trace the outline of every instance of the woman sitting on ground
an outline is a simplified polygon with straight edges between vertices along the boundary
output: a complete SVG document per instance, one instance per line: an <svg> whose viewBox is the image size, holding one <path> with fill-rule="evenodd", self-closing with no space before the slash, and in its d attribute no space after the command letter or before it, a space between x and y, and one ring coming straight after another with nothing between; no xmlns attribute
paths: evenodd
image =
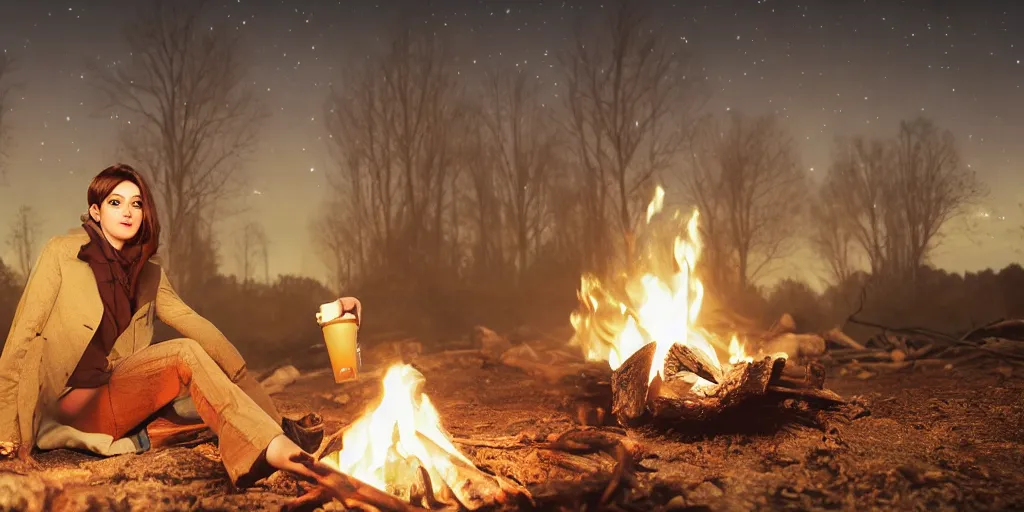
<svg viewBox="0 0 1024 512"><path fill-rule="evenodd" d="M312 479L309 453L318 446L299 446L284 431L293 432L295 423L281 417L270 398L250 374L241 355L215 326L192 310L176 294L162 269L150 259L157 252L160 228L152 196L144 179L128 165L115 165L96 175L88 190L88 215L77 233L52 238L42 250L19 303L0 360L0 442L17 447L19 456L28 460L33 447L48 449L64 447L86 449L102 455L137 452L148 448L142 440L146 420L175 400L189 394L200 417L218 437L221 456L232 483L245 488L280 468ZM152 344L154 316L185 337Z"/></svg>

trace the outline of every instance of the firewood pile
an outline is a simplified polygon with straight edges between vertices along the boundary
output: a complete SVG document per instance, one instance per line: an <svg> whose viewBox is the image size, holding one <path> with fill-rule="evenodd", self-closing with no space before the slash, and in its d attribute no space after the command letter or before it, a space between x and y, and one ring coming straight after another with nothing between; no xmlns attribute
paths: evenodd
<svg viewBox="0 0 1024 512"><path fill-rule="evenodd" d="M1000 368L1012 371L1012 365L1024 366L1024 320L1014 319L997 321L970 331L959 336L923 328L895 328L861 320L854 317L849 318L849 323L877 329L878 333L870 338L863 344L841 346L829 349L822 359L824 363L849 369L861 378L867 378L879 372L927 369L943 369L948 370L958 367L995 364Z"/></svg>
<svg viewBox="0 0 1024 512"><path fill-rule="evenodd" d="M714 420L723 413L750 405L756 407L784 402L799 402L800 409L829 409L846 403L840 396L825 387L825 366L813 359L824 351L825 340L816 334L792 334L790 327L776 325L765 336L764 346L768 349L786 349L796 357L791 357L777 350L771 355L719 369L699 351L680 344L672 346L666 358L663 374L648 381L656 345L648 344L628 358L620 367L612 371L606 362L586 362L578 353L565 349L563 344L539 341L512 345L504 337L485 327L475 326L472 337L480 348L477 353L551 383L573 381L582 392L573 400L578 423L589 425L602 425L613 419L622 426L634 426L663 419L675 423ZM698 378L711 382L712 386L695 388ZM433 358L428 357L421 362L429 364Z"/></svg>
<svg viewBox="0 0 1024 512"><path fill-rule="evenodd" d="M622 425L637 425L650 418L677 421L701 421L712 420L726 412L758 401L779 402L788 399L803 401L814 407L825 408L845 403L841 397L824 387L825 371L823 366L815 362L797 366L781 355L767 356L762 359L739 363L720 371L697 352L679 344L672 345L665 363L664 378L660 375L648 384L647 379L655 349L655 344L649 344L632 355L621 367L612 372L612 413ZM711 382L714 386L698 391L694 386L696 376Z"/></svg>

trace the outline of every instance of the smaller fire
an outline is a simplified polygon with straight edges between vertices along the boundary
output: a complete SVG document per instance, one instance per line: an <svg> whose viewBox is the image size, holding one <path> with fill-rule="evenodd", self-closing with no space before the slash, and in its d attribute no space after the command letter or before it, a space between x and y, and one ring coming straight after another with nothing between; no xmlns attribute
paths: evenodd
<svg viewBox="0 0 1024 512"><path fill-rule="evenodd" d="M411 365L392 365L384 375L382 396L379 403L370 409L348 427L342 436L343 446L341 451L329 454L322 459L326 464L361 481L410 503L422 503L429 508L441 503L452 504L456 501L469 510L504 499L504 492L498 478L482 472L455 447L450 437L441 424L439 414L424 391L425 377Z"/></svg>
<svg viewBox="0 0 1024 512"><path fill-rule="evenodd" d="M754 358L745 352L745 345L739 342L737 336L733 334L728 348L729 358L729 364L734 365L739 364L744 362L748 363L752 363ZM787 357L784 354L783 357Z"/></svg>

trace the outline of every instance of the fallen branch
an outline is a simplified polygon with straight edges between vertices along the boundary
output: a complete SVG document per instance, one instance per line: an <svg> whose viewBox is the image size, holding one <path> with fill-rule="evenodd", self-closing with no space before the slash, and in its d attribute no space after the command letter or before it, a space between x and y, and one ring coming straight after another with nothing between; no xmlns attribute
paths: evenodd
<svg viewBox="0 0 1024 512"><path fill-rule="evenodd" d="M986 338L996 338L1011 339L1017 341L1024 341L1024 320L1020 319L1012 319L1008 320L1000 320L970 331L964 334L960 339L962 341L974 341Z"/></svg>
<svg viewBox="0 0 1024 512"><path fill-rule="evenodd" d="M826 340L851 349L860 350L865 350L866 347L848 336L838 328L833 328L822 335Z"/></svg>
<svg viewBox="0 0 1024 512"><path fill-rule="evenodd" d="M305 495L297 498L283 507L289 510L294 510L293 506L308 506L320 499L322 504L331 499L340 501L349 507L349 503L356 504L366 504L378 510L396 512L410 512L427 511L427 509L408 504L389 494L379 490L355 478L334 469L306 454L301 454L292 460L302 464L314 474L318 487Z"/></svg>
<svg viewBox="0 0 1024 512"><path fill-rule="evenodd" d="M778 395L798 398L806 400L811 399L819 400L836 404L845 404L846 402L837 394L827 389L813 389L805 388L797 389L778 386L768 386L765 392L769 395Z"/></svg>

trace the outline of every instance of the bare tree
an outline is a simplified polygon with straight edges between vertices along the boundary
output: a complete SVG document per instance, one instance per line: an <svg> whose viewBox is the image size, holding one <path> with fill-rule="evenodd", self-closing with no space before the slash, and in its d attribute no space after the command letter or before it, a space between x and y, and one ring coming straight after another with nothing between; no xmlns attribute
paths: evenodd
<svg viewBox="0 0 1024 512"><path fill-rule="evenodd" d="M905 230L901 244L890 244L890 260L916 278L929 253L937 242L944 225L983 195L983 190L974 173L962 165L952 132L939 130L932 121L919 118L901 123L894 146L895 172L895 190L901 200L891 205L896 213L890 227L894 234L899 231L894 228L901 227Z"/></svg>
<svg viewBox="0 0 1024 512"><path fill-rule="evenodd" d="M487 153L497 173L496 183L489 184L498 190L494 192L504 209L505 227L510 230L517 274L521 279L544 228L544 221L548 215L546 202L550 175L553 170L557 140L549 114L541 104L538 84L521 72L510 74L498 71L489 75L485 95L485 118Z"/></svg>
<svg viewBox="0 0 1024 512"><path fill-rule="evenodd" d="M213 28L202 19L206 2L199 0L167 2L155 0L146 4L137 18L125 29L125 39L130 53L126 60L109 67L95 67L96 85L108 102L108 109L128 120L121 137L127 153L152 179L164 222L168 251L163 258L177 286L187 289L202 277L190 275L189 270L209 266L186 261L196 252L188 243L205 235L185 231L201 225L195 218L214 215L241 183L239 160L253 148L259 123L265 115L245 83L245 71L237 38L225 30Z"/></svg>
<svg viewBox="0 0 1024 512"><path fill-rule="evenodd" d="M832 202L861 253L867 258L872 274L910 280L916 279L930 252L939 242L943 227L986 193L972 171L961 163L952 133L940 129L930 120L918 118L913 120L901 122L896 136L889 140L867 142L860 138L841 145L823 189L824 199Z"/></svg>
<svg viewBox="0 0 1024 512"><path fill-rule="evenodd" d="M852 233L847 227L840 208L820 191L818 195L811 204L811 216L813 223L810 240L816 253L827 264L832 284L838 284L846 281L852 276L856 268L853 256L854 242Z"/></svg>
<svg viewBox="0 0 1024 512"><path fill-rule="evenodd" d="M480 130L471 130L461 139L462 157L468 171L461 174L463 185L455 189L466 191L456 196L456 200L464 204L463 217L459 222L467 226L469 244L470 272L475 279L492 279L500 281L506 278L509 265L505 248L506 240L502 235L506 231L505 220L502 213L501 186L496 166L488 150L488 136ZM478 112L478 124L484 125L486 121L483 112Z"/></svg>
<svg viewBox="0 0 1024 512"><path fill-rule="evenodd" d="M257 265L261 266L264 272L264 283L269 285L269 241L262 226L254 221L245 223L235 240L235 254L241 281L247 287L255 278Z"/></svg>
<svg viewBox="0 0 1024 512"><path fill-rule="evenodd" d="M6 165L7 152L10 139L9 128L7 121L6 115L10 107L8 102L11 85L9 82L9 76L14 67L14 60L5 53L0 53L0 176L6 176Z"/></svg>
<svg viewBox="0 0 1024 512"><path fill-rule="evenodd" d="M840 143L821 193L821 200L828 203L835 209L836 220L841 221L839 228L851 237L866 258L873 274L882 273L887 242L885 218L885 205L894 200L890 185L891 153L883 141L867 141L862 138L856 138L851 141ZM818 229L832 229L820 225Z"/></svg>
<svg viewBox="0 0 1024 512"><path fill-rule="evenodd" d="M40 224L32 207L28 205L21 205L11 226L11 231L7 242L15 254L17 269L26 283L31 272Z"/></svg>
<svg viewBox="0 0 1024 512"><path fill-rule="evenodd" d="M352 284L357 275L366 267L366 252L363 246L363 239L370 227L359 223L359 210L352 208L351 199L347 200L336 198L324 205L324 211L310 222L309 228L312 245L327 268L329 287L339 294Z"/></svg>
<svg viewBox="0 0 1024 512"><path fill-rule="evenodd" d="M721 285L735 285L741 290L756 279L793 244L805 201L806 177L799 164L796 148L791 138L774 116L767 115L753 118L734 113L724 127L712 119L707 119L695 133L691 170L682 177L689 198L698 206L711 264Z"/></svg>
<svg viewBox="0 0 1024 512"><path fill-rule="evenodd" d="M343 217L324 219L351 225L361 232L354 237L361 246L360 262L366 265L362 270L406 271L439 264L445 243L445 214L450 206L454 151L454 131L461 121L464 112L458 101L458 92L445 43L423 28L398 30L385 56L354 67L343 85L333 91L329 101L327 123L339 171L331 176L330 183L333 193L348 203Z"/></svg>
<svg viewBox="0 0 1024 512"><path fill-rule="evenodd" d="M663 31L652 29L641 2L623 0L614 3L604 24L589 31L577 30L575 46L564 58L566 92L563 96L572 148L584 174L580 186L587 221L585 253L597 256L608 250L604 224L610 213L624 239L627 258L633 253L635 225L642 210L638 204L648 199L654 175L668 166L683 142L698 95L690 54Z"/></svg>

